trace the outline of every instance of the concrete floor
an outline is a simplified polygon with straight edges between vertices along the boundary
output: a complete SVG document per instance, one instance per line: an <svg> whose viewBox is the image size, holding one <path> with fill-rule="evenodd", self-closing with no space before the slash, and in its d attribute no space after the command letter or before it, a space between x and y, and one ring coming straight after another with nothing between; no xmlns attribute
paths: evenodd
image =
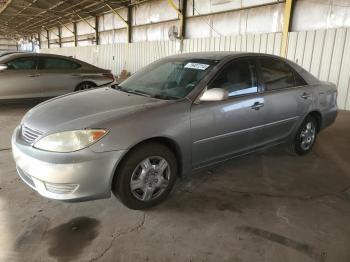
<svg viewBox="0 0 350 262"><path fill-rule="evenodd" d="M284 149L274 149L266 152L239 158L208 170L194 174L191 178L180 181L168 200L156 208L143 212L129 210L120 204L115 198L81 203L63 203L46 199L34 192L17 177L11 154L9 139L13 129L30 106L12 105L0 107L0 261L280 261L350 261L350 153L350 112L341 112L335 124L321 133L312 153L303 157L289 156Z"/></svg>

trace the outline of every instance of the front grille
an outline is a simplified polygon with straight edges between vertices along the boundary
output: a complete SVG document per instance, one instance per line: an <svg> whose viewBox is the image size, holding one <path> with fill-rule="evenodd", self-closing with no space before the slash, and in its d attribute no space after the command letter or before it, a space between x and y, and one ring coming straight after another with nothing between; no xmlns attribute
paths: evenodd
<svg viewBox="0 0 350 262"><path fill-rule="evenodd" d="M21 133L22 133L23 140L30 144L31 144L38 138L43 134L41 132L28 127L29 126L23 125L22 124L22 129Z"/></svg>

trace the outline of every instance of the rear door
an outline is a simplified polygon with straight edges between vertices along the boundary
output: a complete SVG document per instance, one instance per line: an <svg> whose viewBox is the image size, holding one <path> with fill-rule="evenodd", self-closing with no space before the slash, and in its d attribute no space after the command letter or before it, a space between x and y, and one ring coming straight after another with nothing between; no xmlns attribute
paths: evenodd
<svg viewBox="0 0 350 262"><path fill-rule="evenodd" d="M258 144L261 138L258 131L255 130L257 126L263 124L262 114L260 108L264 103L262 95L259 91L259 84L257 80L256 66L256 62L255 58L242 58L234 60L227 65L219 72L214 80L208 85L208 89L213 88L222 88L227 90L229 94L229 98L224 101L211 101L201 102L192 106L191 113L192 147L192 159L194 168L222 160L250 150Z"/></svg>
<svg viewBox="0 0 350 262"><path fill-rule="evenodd" d="M42 96L41 92L40 85L38 78L39 75L37 70L37 66L38 62L37 57L33 56L25 56L27 57L16 58L12 60L5 63L7 69L0 72L0 99L30 98Z"/></svg>
<svg viewBox="0 0 350 262"><path fill-rule="evenodd" d="M304 117L308 110L312 102L310 88L291 66L281 59L268 57L262 57L259 59L260 65L260 75L262 79L264 90L263 96L265 101L263 118L265 122L262 143L265 144L282 141L289 137L297 126L296 126L299 122L300 118Z"/></svg>
<svg viewBox="0 0 350 262"><path fill-rule="evenodd" d="M41 86L43 95L47 97L51 97L60 95L74 91L78 84L82 82L82 77L79 72L80 64L74 62L67 59L55 57L43 56L39 58L39 69Z"/></svg>

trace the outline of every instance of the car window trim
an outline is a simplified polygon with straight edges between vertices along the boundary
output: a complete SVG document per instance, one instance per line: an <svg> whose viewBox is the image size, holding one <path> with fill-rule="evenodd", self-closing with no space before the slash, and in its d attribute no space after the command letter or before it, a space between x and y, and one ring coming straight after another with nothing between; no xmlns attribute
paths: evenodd
<svg viewBox="0 0 350 262"><path fill-rule="evenodd" d="M253 61L255 65L255 69L257 84L258 89L257 92L250 93L244 94L239 95L229 96L227 100L229 100L237 98L246 97L259 94L262 93L262 88L261 84L262 84L259 78L258 66L257 61L258 56L243 56L239 57L236 57L231 59L224 64L222 66L210 80L208 81L207 86L208 87L212 84L225 69L233 63L238 62L244 60L249 60Z"/></svg>
<svg viewBox="0 0 350 262"><path fill-rule="evenodd" d="M257 64L259 73L259 77L261 82L262 93L268 93L281 91L291 89L301 88L307 86L309 86L308 85L304 78L287 62L279 58L273 57L264 56L260 56L257 60ZM276 60L283 63L288 66L293 73L294 83L295 84L296 82L295 75L297 75L302 79L305 84L303 85L296 85L288 87L286 87L278 89L270 90L266 90L265 84L263 76L261 63L261 59L265 59L263 58L267 59L266 58L274 60Z"/></svg>

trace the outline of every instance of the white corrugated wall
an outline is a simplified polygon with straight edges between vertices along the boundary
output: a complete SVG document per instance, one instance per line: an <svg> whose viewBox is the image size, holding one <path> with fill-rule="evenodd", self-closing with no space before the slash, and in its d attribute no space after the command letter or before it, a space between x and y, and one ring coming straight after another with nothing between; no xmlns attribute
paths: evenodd
<svg viewBox="0 0 350 262"><path fill-rule="evenodd" d="M315 31L293 32L289 33L288 44L287 58L298 63L317 77L322 80L329 81L337 84L338 88L338 105L342 109L350 110L350 28L339 28L337 29L319 30ZM166 56L178 53L179 47L179 43L168 41L153 41L151 42L140 42L128 44L124 43L95 46L43 49L42 52L46 52L71 56L104 68L112 70L115 74L119 74L124 68L132 73L153 61ZM280 53L281 41L281 33L271 33L267 34L256 34L190 39L183 40L183 52L214 51L238 51L257 52L274 54L278 55Z"/></svg>

